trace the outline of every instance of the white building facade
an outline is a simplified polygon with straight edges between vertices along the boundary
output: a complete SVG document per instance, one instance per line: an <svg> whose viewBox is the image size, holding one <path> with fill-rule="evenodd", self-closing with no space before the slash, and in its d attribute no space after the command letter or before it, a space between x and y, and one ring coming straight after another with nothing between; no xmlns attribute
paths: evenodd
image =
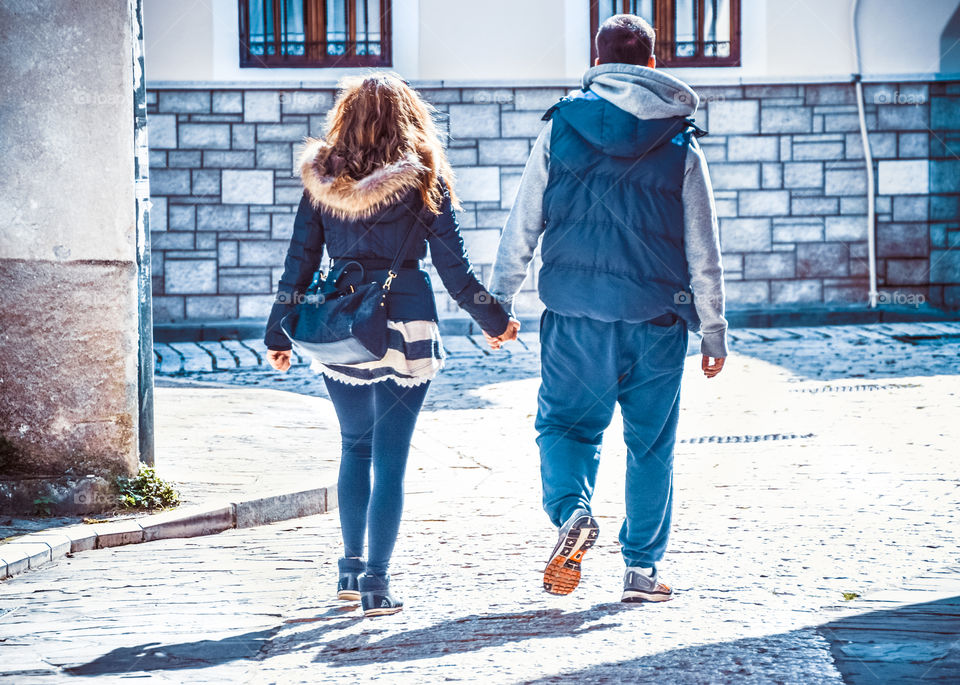
<svg viewBox="0 0 960 685"><path fill-rule="evenodd" d="M960 309L960 12L957 0L860 0L855 29L849 0L486 0L144 0L144 24L149 116L154 315L157 324L265 318L280 271L301 189L292 167L297 147L306 135L320 136L340 76L382 67L399 72L440 110L465 210L459 215L473 263L485 280L529 150L541 127L543 112L578 82L590 62L592 27L614 11L633 11L649 17L658 29L658 57L666 70L693 85L702 98L697 122L711 134L702 139L717 197L729 308L758 311L867 305L872 260L882 305L926 302L950 310ZM870 260L867 179L854 74L863 77L863 106L875 173L875 259ZM523 313L539 312L534 268L519 301ZM442 299L447 316L457 316L453 303Z"/></svg>

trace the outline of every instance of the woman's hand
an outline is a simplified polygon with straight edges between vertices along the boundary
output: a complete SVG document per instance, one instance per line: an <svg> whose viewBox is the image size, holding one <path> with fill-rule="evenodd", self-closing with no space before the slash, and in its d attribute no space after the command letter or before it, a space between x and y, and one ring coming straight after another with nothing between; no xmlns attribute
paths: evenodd
<svg viewBox="0 0 960 685"><path fill-rule="evenodd" d="M291 351L289 350L284 351L268 350L267 355L267 361L273 368L279 371L287 371L291 366Z"/></svg>
<svg viewBox="0 0 960 685"><path fill-rule="evenodd" d="M521 323L514 319L510 319L506 330L500 336L492 336L484 330L484 335L487 342L493 350L498 350L504 342L516 340Z"/></svg>

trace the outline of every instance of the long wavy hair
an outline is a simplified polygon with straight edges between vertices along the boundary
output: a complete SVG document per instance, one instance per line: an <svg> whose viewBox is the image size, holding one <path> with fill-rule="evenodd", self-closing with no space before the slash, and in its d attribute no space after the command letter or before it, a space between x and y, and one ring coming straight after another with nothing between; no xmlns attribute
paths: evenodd
<svg viewBox="0 0 960 685"><path fill-rule="evenodd" d="M426 102L395 73L378 72L362 77L347 77L340 82L340 92L327 117L326 143L332 148L324 164L326 174L332 177L346 175L355 180L363 179L377 169L411 154L415 155L427 170L417 184L425 207L435 214L439 214L443 195L440 178L447 189L454 207L460 210L460 204L454 189L454 177L432 116L437 111Z"/></svg>

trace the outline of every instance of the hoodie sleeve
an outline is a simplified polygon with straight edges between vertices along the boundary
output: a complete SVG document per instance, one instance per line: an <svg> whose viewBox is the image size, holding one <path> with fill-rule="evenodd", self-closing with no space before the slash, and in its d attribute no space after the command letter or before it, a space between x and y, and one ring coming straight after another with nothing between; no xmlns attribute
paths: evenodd
<svg viewBox="0 0 960 685"><path fill-rule="evenodd" d="M513 302L521 287L540 237L544 230L543 195L547 185L549 172L549 145L553 122L548 121L535 142L523 173L514 202L501 235L498 250L492 270L490 290L494 297L504 303L511 316L515 316Z"/></svg>
<svg viewBox="0 0 960 685"><path fill-rule="evenodd" d="M266 325L265 343L269 350L291 350L291 343L280 327L280 320L293 309L297 301L309 286L322 259L324 240L324 233L319 211L315 210L311 204L308 194L304 191L294 222L293 233L285 260L283 273L278 284L278 292Z"/></svg>
<svg viewBox="0 0 960 685"><path fill-rule="evenodd" d="M713 357L727 357L726 335L727 322L724 316L724 289L717 213L706 161L702 149L692 137L686 158L686 165L682 193L684 216L684 243L695 307L701 322L701 353Z"/></svg>

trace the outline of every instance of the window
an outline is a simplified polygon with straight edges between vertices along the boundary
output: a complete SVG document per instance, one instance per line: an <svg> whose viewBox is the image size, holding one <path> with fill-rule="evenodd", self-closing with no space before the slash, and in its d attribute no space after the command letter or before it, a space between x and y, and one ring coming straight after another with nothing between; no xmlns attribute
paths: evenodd
<svg viewBox="0 0 960 685"><path fill-rule="evenodd" d="M740 66L740 0L591 0L591 63L596 57L594 38L601 23L614 14L625 13L637 14L651 23L657 34L655 52L658 65L669 67Z"/></svg>
<svg viewBox="0 0 960 685"><path fill-rule="evenodd" d="M240 67L371 67L391 65L390 40L390 0L239 0Z"/></svg>

